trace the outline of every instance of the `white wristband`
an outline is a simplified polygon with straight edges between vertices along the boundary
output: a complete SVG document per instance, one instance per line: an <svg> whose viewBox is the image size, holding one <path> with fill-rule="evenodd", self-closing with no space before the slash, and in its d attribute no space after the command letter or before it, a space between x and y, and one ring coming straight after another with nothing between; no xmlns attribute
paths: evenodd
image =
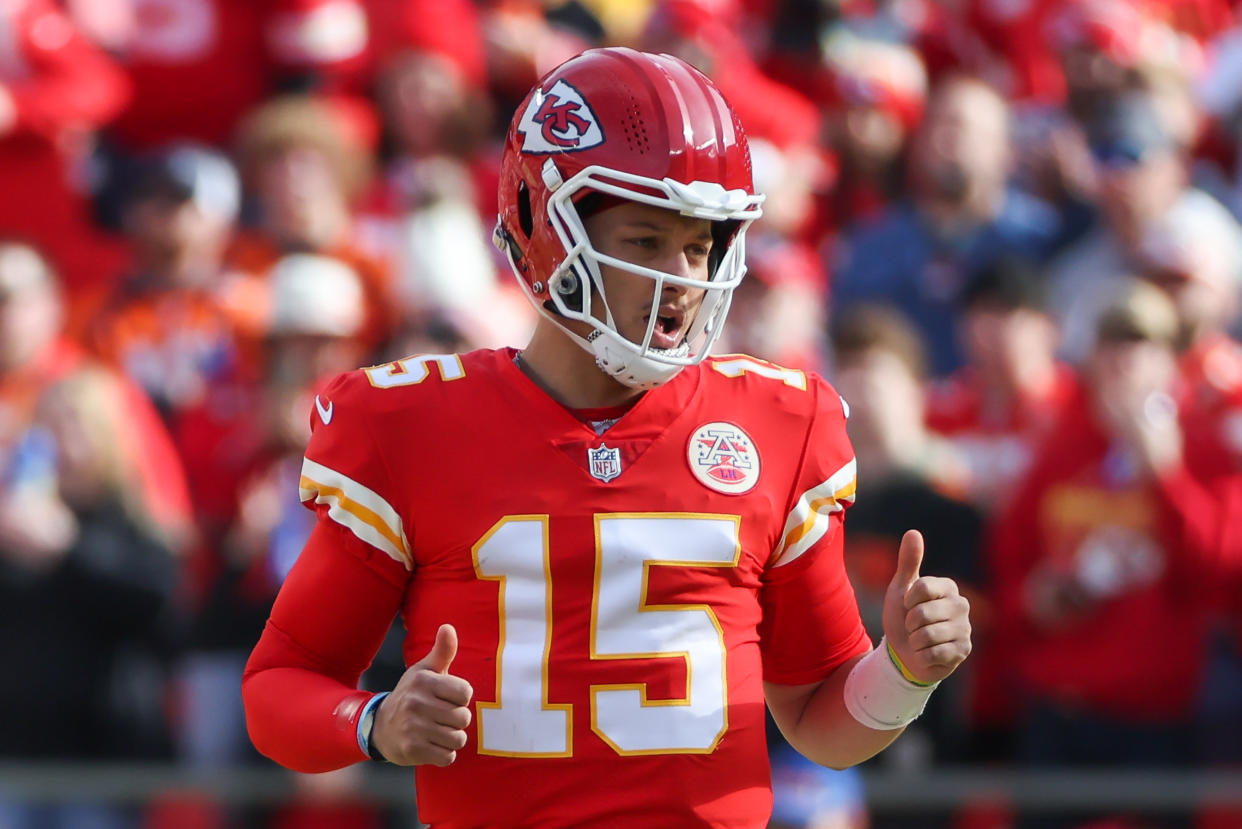
<svg viewBox="0 0 1242 829"><path fill-rule="evenodd" d="M844 700L849 713L861 724L874 730L894 730L905 727L922 713L928 698L939 683L923 686L911 682L904 678L888 654L886 641L883 637L878 646L857 662L848 675L844 687Z"/></svg>

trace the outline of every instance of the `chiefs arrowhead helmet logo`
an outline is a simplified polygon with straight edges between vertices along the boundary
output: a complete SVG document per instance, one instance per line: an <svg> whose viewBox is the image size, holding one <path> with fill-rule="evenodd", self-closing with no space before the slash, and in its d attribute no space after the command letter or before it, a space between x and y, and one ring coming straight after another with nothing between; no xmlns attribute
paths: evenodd
<svg viewBox="0 0 1242 829"><path fill-rule="evenodd" d="M604 142L604 135L594 112L579 92L563 80L557 80L549 90L538 89L532 96L518 124L517 131L523 135L522 151L528 153L547 153L576 151L599 145Z"/></svg>

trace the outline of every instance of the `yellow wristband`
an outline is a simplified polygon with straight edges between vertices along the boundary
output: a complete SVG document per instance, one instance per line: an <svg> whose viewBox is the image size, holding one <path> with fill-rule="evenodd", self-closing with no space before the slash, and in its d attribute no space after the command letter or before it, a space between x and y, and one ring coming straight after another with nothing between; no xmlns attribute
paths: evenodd
<svg viewBox="0 0 1242 829"><path fill-rule="evenodd" d="M885 642L888 655L893 664L905 680L919 687L931 687L937 684L933 682L925 682L916 678L902 662L890 643Z"/></svg>

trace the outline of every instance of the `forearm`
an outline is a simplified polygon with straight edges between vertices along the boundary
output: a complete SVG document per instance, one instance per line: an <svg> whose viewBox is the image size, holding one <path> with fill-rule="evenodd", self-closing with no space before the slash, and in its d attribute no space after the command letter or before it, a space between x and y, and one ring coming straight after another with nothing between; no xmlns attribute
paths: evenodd
<svg viewBox="0 0 1242 829"><path fill-rule="evenodd" d="M374 693L355 689L332 678L304 668L274 667L247 673L243 681L242 690L247 716L247 728L255 747L263 754L283 766L299 772L315 773L333 770L367 759L357 743L357 722L363 708Z"/></svg>
<svg viewBox="0 0 1242 829"><path fill-rule="evenodd" d="M877 754L893 742L905 729L884 730L872 729L862 724L851 715L844 702L844 686L849 673L862 657L857 657L844 663L821 683L802 686L782 686L765 682L765 693L774 717L784 736L793 748L813 762L836 769L842 769L862 762Z"/></svg>
<svg viewBox="0 0 1242 829"><path fill-rule="evenodd" d="M358 681L382 642L401 599L401 589L366 563L367 550L356 538L328 522L320 523L282 587L269 621L246 666L242 687L248 730L258 751L297 772L323 772L366 759L358 744L356 726L363 706L374 694L358 690Z"/></svg>

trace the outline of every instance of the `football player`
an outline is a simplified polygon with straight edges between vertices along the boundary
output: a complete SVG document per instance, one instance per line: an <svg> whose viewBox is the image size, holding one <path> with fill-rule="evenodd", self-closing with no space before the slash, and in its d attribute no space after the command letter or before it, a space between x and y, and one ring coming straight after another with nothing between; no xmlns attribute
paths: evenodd
<svg viewBox="0 0 1242 829"><path fill-rule="evenodd" d="M543 78L516 111L504 149L497 242L541 316L527 348L412 357L342 375L317 397L300 492L321 519L283 587L242 686L251 736L259 750L290 768L314 773L371 758L414 767L420 818L434 826L766 826L772 804L764 729L765 702L793 746L820 764L845 768L888 746L970 651L968 608L952 580L921 576L922 537L907 533L883 611L886 639L872 648L842 564L842 521L855 490L855 463L845 430L846 406L827 382L743 355L709 357L743 273L745 229L760 213L743 128L711 80L676 58L611 47L579 54ZM388 693L358 690L358 683L397 612L404 621L406 673Z"/></svg>

